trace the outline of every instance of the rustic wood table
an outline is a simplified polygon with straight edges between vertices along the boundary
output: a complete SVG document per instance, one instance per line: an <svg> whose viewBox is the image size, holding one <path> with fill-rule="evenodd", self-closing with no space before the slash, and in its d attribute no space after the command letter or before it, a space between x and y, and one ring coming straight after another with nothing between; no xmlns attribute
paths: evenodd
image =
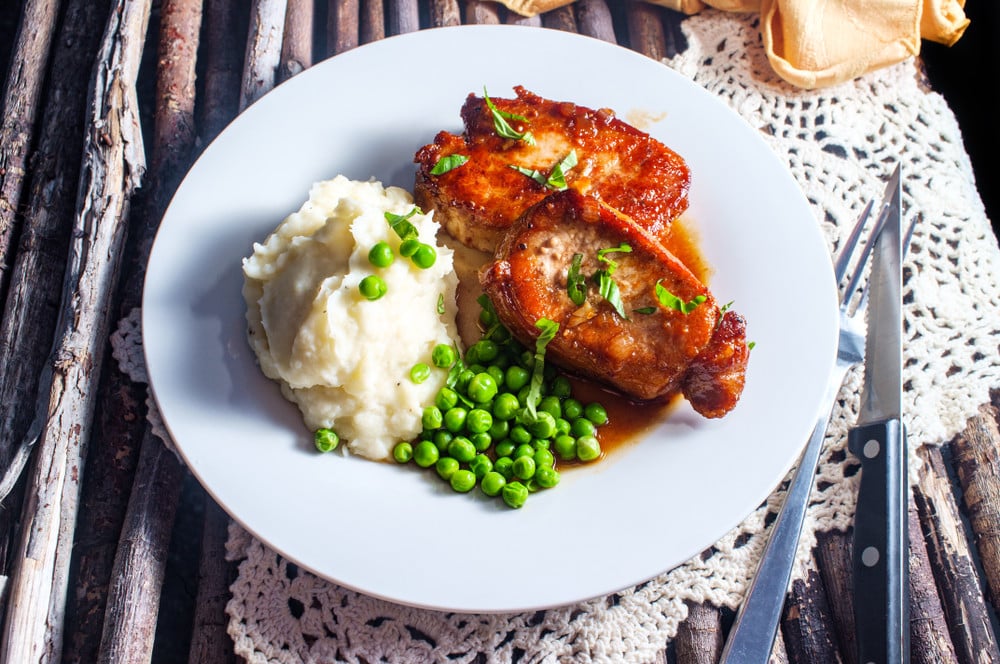
<svg viewBox="0 0 1000 664"><path fill-rule="evenodd" d="M0 514L0 620L4 625L3 662L235 661L225 608L234 571L224 554L228 518L150 431L145 416L146 387L123 374L111 356L108 339L115 323L140 303L145 261L165 204L201 148L243 108L272 87L320 59L390 35L431 27L468 23L515 23L573 31L618 43L658 60L684 49L680 14L640 1L584 0L530 19L508 12L496 3L473 0L330 0L207 0L26 0L0 5L0 39L5 77L0 163L0 302L4 302L0 350L0 466L5 496ZM919 451L923 467L910 509L911 631L915 662L1000 662L995 611L1000 607L1000 492L997 403L986 403L957 438ZM853 662L849 573L850 532L820 533L814 571L788 589L774 662ZM716 662L733 616L733 610L694 604L674 640L662 644L661 661Z"/></svg>

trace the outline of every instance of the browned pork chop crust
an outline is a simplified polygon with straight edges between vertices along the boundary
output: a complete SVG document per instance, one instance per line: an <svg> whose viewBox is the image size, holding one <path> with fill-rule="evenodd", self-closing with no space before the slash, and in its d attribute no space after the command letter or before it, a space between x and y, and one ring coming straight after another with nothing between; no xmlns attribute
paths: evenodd
<svg viewBox="0 0 1000 664"><path fill-rule="evenodd" d="M553 190L510 166L519 166L549 176L554 166L573 151L579 163L565 172L566 185L602 201L624 213L654 236L666 238L672 221L687 209L690 174L684 159L654 138L615 117L611 110L595 110L571 103L547 100L518 86L515 99L490 98L500 111L525 118L507 120L516 132L530 132L536 144L497 135L492 114L484 97L469 95L460 112L466 129L462 136L441 131L432 143L421 148L414 157L418 165L414 195L419 207L435 211L435 217L456 240L482 251L492 252L502 234L527 208L551 194ZM453 155L468 156L468 162L439 176L430 173L440 159Z"/></svg>
<svg viewBox="0 0 1000 664"><path fill-rule="evenodd" d="M553 194L527 210L503 237L492 262L483 267L479 278L499 317L514 336L530 347L539 333L535 323L544 317L559 323L559 331L547 347L547 357L568 370L606 384L634 399L647 400L670 396L681 389L691 366L710 345L720 314L713 296L694 274L651 235L606 204L573 190ZM626 242L632 250L605 255L618 264L612 275L619 289L626 319L599 293L596 283L588 279L586 297L582 305L575 304L566 289L574 254L582 254L580 274L589 277L609 265L597 259L599 250L620 246ZM686 314L660 303L656 293L657 282L685 303L704 296L705 300Z"/></svg>

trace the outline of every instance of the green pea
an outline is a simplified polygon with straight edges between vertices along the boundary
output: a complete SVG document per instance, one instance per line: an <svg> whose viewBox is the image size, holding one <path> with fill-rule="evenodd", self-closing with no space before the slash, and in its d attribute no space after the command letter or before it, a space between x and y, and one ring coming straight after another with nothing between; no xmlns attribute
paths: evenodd
<svg viewBox="0 0 1000 664"><path fill-rule="evenodd" d="M551 488L555 486L559 483L560 477L559 473L555 469L548 467L544 467L542 468L538 468L533 479L542 488Z"/></svg>
<svg viewBox="0 0 1000 664"><path fill-rule="evenodd" d="M525 456L533 456L535 451L533 446L529 443L523 444L517 446L512 455L514 459Z"/></svg>
<svg viewBox="0 0 1000 664"><path fill-rule="evenodd" d="M470 439L477 451L483 452L489 449L493 441L489 433L486 432L471 434Z"/></svg>
<svg viewBox="0 0 1000 664"><path fill-rule="evenodd" d="M496 420L508 421L514 419L520 406L516 396L510 393L504 393L497 396L493 404L493 415Z"/></svg>
<svg viewBox="0 0 1000 664"><path fill-rule="evenodd" d="M537 450L547 450L550 448L551 440L549 439L532 439L531 445Z"/></svg>
<svg viewBox="0 0 1000 664"><path fill-rule="evenodd" d="M373 266L383 268L387 267L393 263L395 257L391 248L388 243L381 241L375 244L369 251L368 256L368 260Z"/></svg>
<svg viewBox="0 0 1000 664"><path fill-rule="evenodd" d="M435 406L428 406L423 409L422 418L422 425L425 430L432 430L439 429L443 423L443 416L441 410Z"/></svg>
<svg viewBox="0 0 1000 664"><path fill-rule="evenodd" d="M508 456L504 456L497 458L494 462L494 466L493 471L501 474L502 477L506 480L510 480L513 476L512 467L513 459Z"/></svg>
<svg viewBox="0 0 1000 664"><path fill-rule="evenodd" d="M593 436L596 432L596 427L594 423L584 417L581 417L571 421L571 435L578 438L585 436Z"/></svg>
<svg viewBox="0 0 1000 664"><path fill-rule="evenodd" d="M427 468L435 464L440 457L439 450L432 441L421 441L415 447L413 453L413 458L417 465L423 468Z"/></svg>
<svg viewBox="0 0 1000 664"><path fill-rule="evenodd" d="M511 440L505 440L497 443L494 450L498 457L510 457L516 448L516 446Z"/></svg>
<svg viewBox="0 0 1000 664"><path fill-rule="evenodd" d="M411 443L403 441L396 444L393 450L393 458L399 463L404 464L410 461L413 457L413 447Z"/></svg>
<svg viewBox="0 0 1000 664"><path fill-rule="evenodd" d="M422 269L427 269L433 266L436 261L436 251L434 247L428 244L422 243L421 242L411 257L412 262L418 267Z"/></svg>
<svg viewBox="0 0 1000 664"><path fill-rule="evenodd" d="M493 464L489 457L484 454L477 454L469 463L469 469L473 472L477 479L481 479L486 473L492 471L493 467Z"/></svg>
<svg viewBox="0 0 1000 664"><path fill-rule="evenodd" d="M508 437L510 429L509 421L494 419L488 433L493 440L500 441L504 440Z"/></svg>
<svg viewBox="0 0 1000 664"><path fill-rule="evenodd" d="M486 371L495 381L499 388L503 386L505 378L505 370L495 364L492 364L486 367Z"/></svg>
<svg viewBox="0 0 1000 664"><path fill-rule="evenodd" d="M469 369L464 369L458 375L455 386L461 391L465 391L468 385L477 373Z"/></svg>
<svg viewBox="0 0 1000 664"><path fill-rule="evenodd" d="M555 419L562 417L562 411L560 399L552 395L542 397L537 406L537 410L541 412L545 412L551 415Z"/></svg>
<svg viewBox="0 0 1000 664"><path fill-rule="evenodd" d="M473 443L467 438L463 436L456 436L449 444L447 453L461 463L468 463L475 457L477 452Z"/></svg>
<svg viewBox="0 0 1000 664"><path fill-rule="evenodd" d="M497 343L503 343L510 339L510 333L506 328L501 325L493 328L488 337L491 340Z"/></svg>
<svg viewBox="0 0 1000 664"><path fill-rule="evenodd" d="M511 428L509 437L512 442L517 445L527 444L531 442L532 436L524 426L518 424Z"/></svg>
<svg viewBox="0 0 1000 664"><path fill-rule="evenodd" d="M535 419L530 423L526 427L531 434L535 437L544 439L551 438L556 432L556 425L555 418L549 412L541 411L537 411Z"/></svg>
<svg viewBox="0 0 1000 664"><path fill-rule="evenodd" d="M438 459L435 464L435 469L438 475L444 480L448 481L455 472L459 470L460 466L459 462L451 457L445 456Z"/></svg>
<svg viewBox="0 0 1000 664"><path fill-rule="evenodd" d="M447 387L442 387L439 391L436 397L435 404L443 413L456 406L459 398L457 392Z"/></svg>
<svg viewBox="0 0 1000 664"><path fill-rule="evenodd" d="M464 493L472 490L476 484L476 477L471 470L460 469L451 475L449 482L453 491Z"/></svg>
<svg viewBox="0 0 1000 664"><path fill-rule="evenodd" d="M486 366L482 364L477 361L467 359L468 365L469 370L473 372L473 374L477 374L481 373L486 372Z"/></svg>
<svg viewBox="0 0 1000 664"><path fill-rule="evenodd" d="M411 381L417 384L423 383L425 381L430 377L431 369L426 363L420 363L414 364L409 373Z"/></svg>
<svg viewBox="0 0 1000 664"><path fill-rule="evenodd" d="M457 358L455 349L451 346L444 344L437 344L432 351L432 363L439 368L448 368L453 365Z"/></svg>
<svg viewBox="0 0 1000 664"><path fill-rule="evenodd" d="M569 379L564 376L556 376L553 380L551 390L552 395L558 398L566 398L570 396L572 389Z"/></svg>
<svg viewBox="0 0 1000 664"><path fill-rule="evenodd" d="M471 433L482 433L488 431L493 422L492 416L490 412L481 408L474 408L468 412L466 423L466 428Z"/></svg>
<svg viewBox="0 0 1000 664"><path fill-rule="evenodd" d="M536 465L534 459L530 456L522 456L518 457L515 455L512 466L513 475L520 479L527 480L534 476L536 469Z"/></svg>
<svg viewBox="0 0 1000 664"><path fill-rule="evenodd" d="M481 339L474 344L477 360L482 363L488 363L492 361L497 357L499 350L498 346L492 341L485 339Z"/></svg>
<svg viewBox="0 0 1000 664"><path fill-rule="evenodd" d="M440 429L434 431L432 440L442 454L446 454L449 445L454 436L451 432L444 429Z"/></svg>
<svg viewBox="0 0 1000 664"><path fill-rule="evenodd" d="M516 481L512 481L504 485L501 491L501 495L503 500L506 505L514 509L522 508L528 498L528 490L526 486L520 482Z"/></svg>
<svg viewBox="0 0 1000 664"><path fill-rule="evenodd" d="M420 241L414 238L404 240L400 245L399 252L402 257L412 257L420 246Z"/></svg>
<svg viewBox="0 0 1000 664"><path fill-rule="evenodd" d="M533 457L537 469L548 468L552 468L555 462L554 455L548 449L537 449L534 454Z"/></svg>
<svg viewBox="0 0 1000 664"><path fill-rule="evenodd" d="M560 435L555 438L554 443L554 449L559 458L565 461L570 461L576 459L577 455L577 442L574 437L567 435Z"/></svg>
<svg viewBox="0 0 1000 664"><path fill-rule="evenodd" d="M377 300L386 294L387 287L383 279L377 275L368 275L361 280L359 284L359 291L363 297L371 301Z"/></svg>
<svg viewBox="0 0 1000 664"><path fill-rule="evenodd" d="M528 370L518 365L512 365L505 371L505 384L508 390L512 392L517 392L529 383L531 375Z"/></svg>
<svg viewBox="0 0 1000 664"><path fill-rule="evenodd" d="M460 433L464 428L468 413L466 409L460 406L456 406L444 412L443 424L447 429L453 433Z"/></svg>
<svg viewBox="0 0 1000 664"><path fill-rule="evenodd" d="M577 455L580 460L585 462L592 461L600 457L601 451L598 439L592 435L580 437L577 441Z"/></svg>
<svg viewBox="0 0 1000 664"><path fill-rule="evenodd" d="M491 470L483 475L480 481L480 488L483 493L488 496L493 497L497 496L501 491L507 482L505 477L498 472Z"/></svg>
<svg viewBox="0 0 1000 664"><path fill-rule="evenodd" d="M608 415L606 410L600 403L594 402L586 405L584 409L584 416L595 425L600 426L607 423L608 419Z"/></svg>
<svg viewBox="0 0 1000 664"><path fill-rule="evenodd" d="M314 445L319 452L325 453L336 449L339 444L339 437L337 433L331 429L327 428L319 428L314 433Z"/></svg>
<svg viewBox="0 0 1000 664"><path fill-rule="evenodd" d="M567 419L563 418L556 418L556 435L566 435L570 433L571 428L571 424Z"/></svg>
<svg viewBox="0 0 1000 664"><path fill-rule="evenodd" d="M496 381L487 373L477 373L469 383L467 390L467 394L469 398L478 403L484 403L490 401L497 395L498 389Z"/></svg>
<svg viewBox="0 0 1000 664"><path fill-rule="evenodd" d="M571 398L567 398L562 402L563 417L571 421L583 416L584 412L583 405L578 400Z"/></svg>
<svg viewBox="0 0 1000 664"><path fill-rule="evenodd" d="M478 318L481 325L485 328L491 328L497 321L496 314L488 309L481 309Z"/></svg>

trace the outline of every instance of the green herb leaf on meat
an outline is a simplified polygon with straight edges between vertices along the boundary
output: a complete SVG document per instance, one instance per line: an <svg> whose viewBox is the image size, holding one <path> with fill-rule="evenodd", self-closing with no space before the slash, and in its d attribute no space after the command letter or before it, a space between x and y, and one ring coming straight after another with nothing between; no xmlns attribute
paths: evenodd
<svg viewBox="0 0 1000 664"><path fill-rule="evenodd" d="M572 302L578 306L581 306L585 302L587 289L585 277L580 272L583 257L583 253L574 253L568 272L567 279L567 292Z"/></svg>
<svg viewBox="0 0 1000 664"><path fill-rule="evenodd" d="M685 301L672 293L661 284L661 280L657 280L655 287L656 298L664 306L685 314L690 313L707 299L705 295L699 295L689 301Z"/></svg>
<svg viewBox="0 0 1000 664"><path fill-rule="evenodd" d="M496 134L502 138L525 141L528 145L535 145L535 140L530 131L520 132L516 130L509 124L508 120L512 120L527 123L527 118L523 116L503 111L497 108L489 96L484 86L484 99L492 115Z"/></svg>
<svg viewBox="0 0 1000 664"><path fill-rule="evenodd" d="M430 171L431 175L441 175L457 168L463 165L468 161L469 157L461 154L452 154L441 157Z"/></svg>
<svg viewBox="0 0 1000 664"><path fill-rule="evenodd" d="M528 393L526 397L524 410L526 414L525 420L532 423L537 417L536 407L541 397L541 390L544 379L544 359L548 345L556 335L559 329L559 324L547 318L541 318L534 324L541 332L535 343L534 365L532 371L532 375Z"/></svg>

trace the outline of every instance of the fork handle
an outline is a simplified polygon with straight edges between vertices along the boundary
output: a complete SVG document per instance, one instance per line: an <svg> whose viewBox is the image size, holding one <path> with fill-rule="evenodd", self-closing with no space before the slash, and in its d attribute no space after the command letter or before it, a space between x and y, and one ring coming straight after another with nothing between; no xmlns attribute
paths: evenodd
<svg viewBox="0 0 1000 664"><path fill-rule="evenodd" d="M766 545L746 597L737 614L720 659L720 664L763 664L768 661L776 634L805 516L831 408L824 408L806 446Z"/></svg>

